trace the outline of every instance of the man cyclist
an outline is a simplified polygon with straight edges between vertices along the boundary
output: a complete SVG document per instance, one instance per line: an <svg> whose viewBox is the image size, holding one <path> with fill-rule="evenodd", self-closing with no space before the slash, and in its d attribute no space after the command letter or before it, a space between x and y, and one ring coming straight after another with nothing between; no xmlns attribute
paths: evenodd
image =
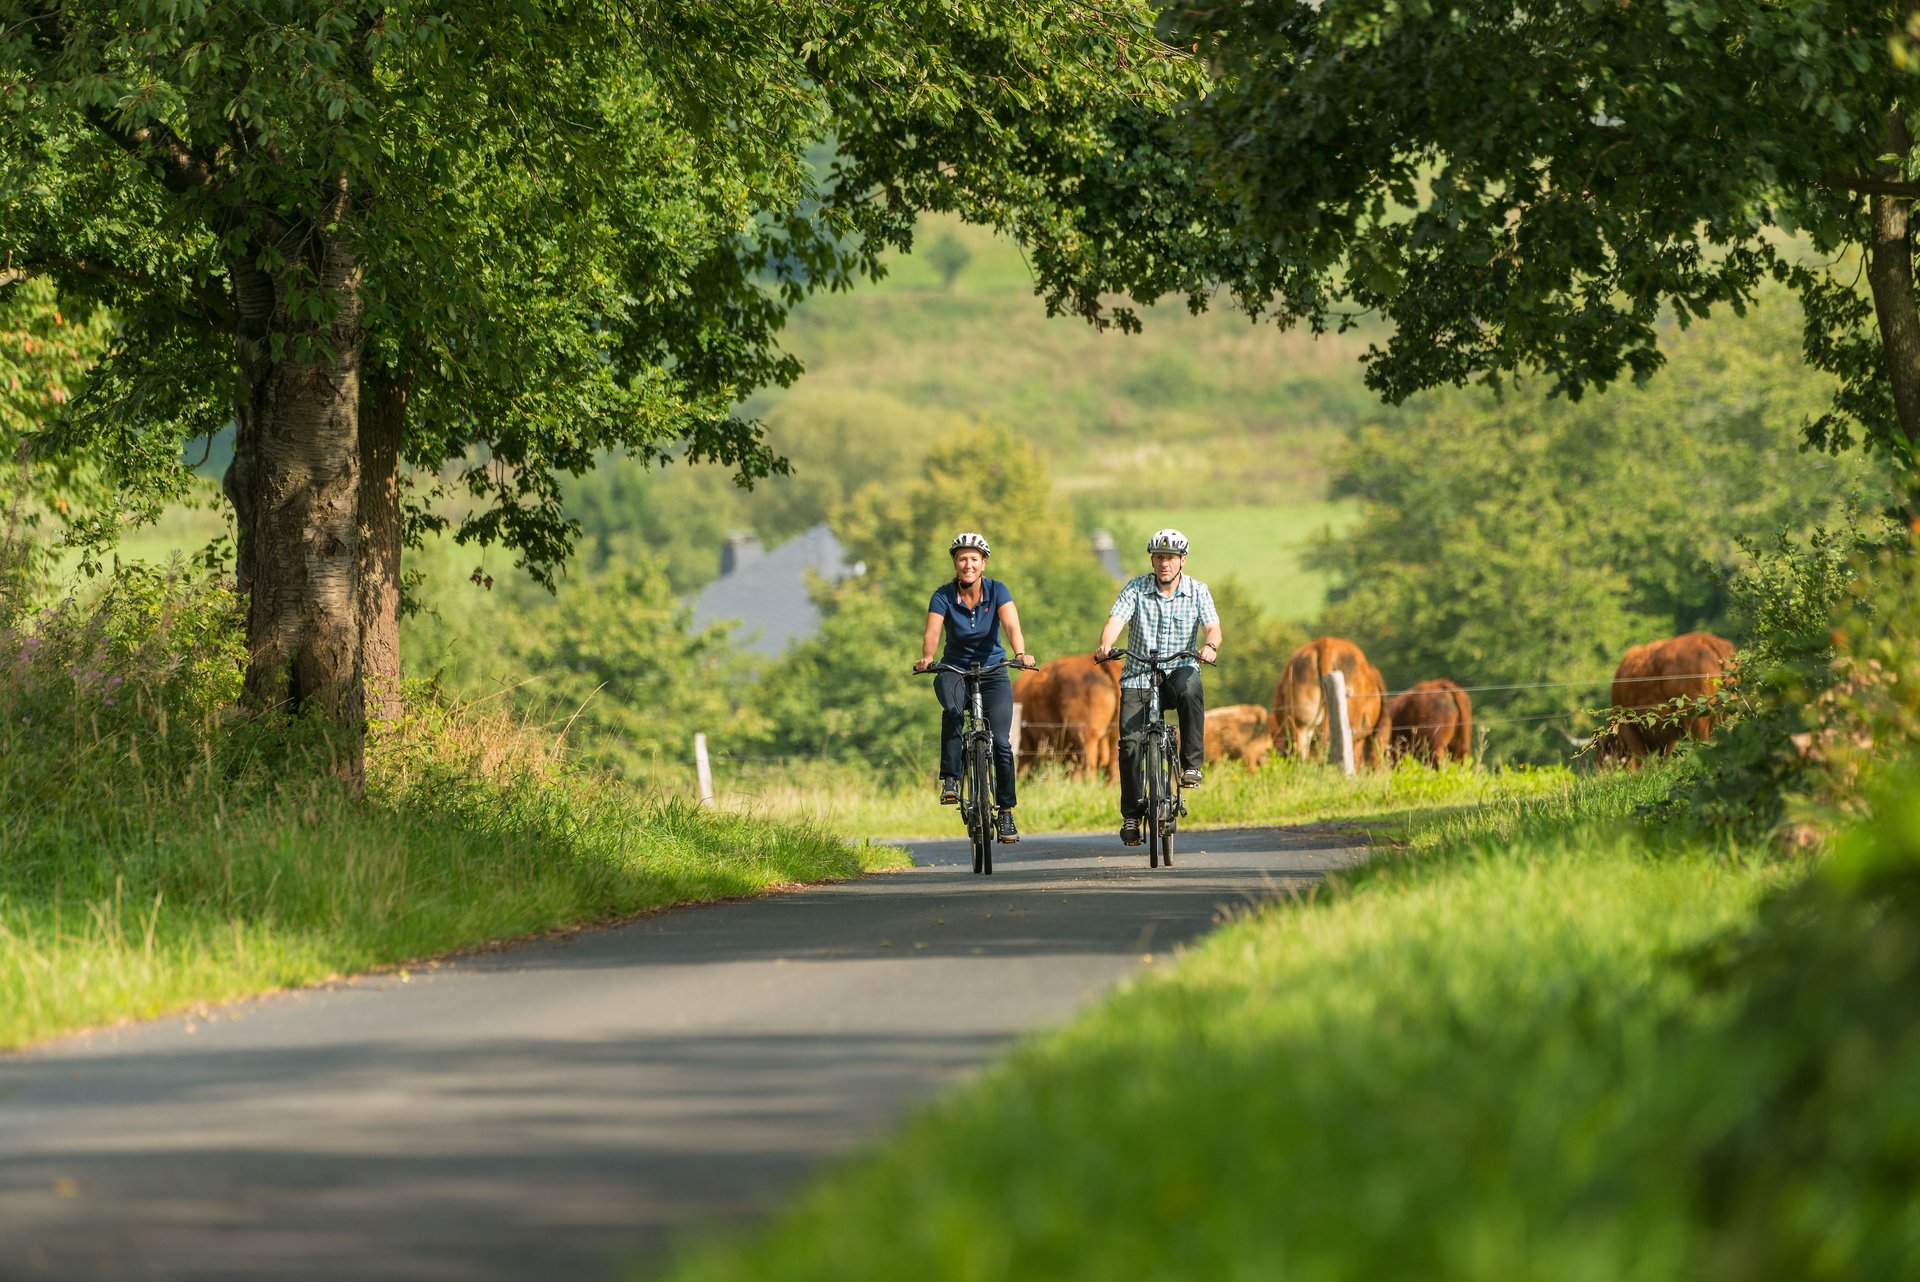
<svg viewBox="0 0 1920 1282"><path fill-rule="evenodd" d="M1161 529L1148 542L1152 573L1134 577L1123 587L1102 630L1093 658L1105 661L1123 628L1130 628L1130 652L1121 675L1120 754L1122 841L1128 845L1140 845L1147 799L1143 796L1141 761L1150 706L1151 672L1139 656L1145 651L1166 655L1191 647L1197 631L1202 634L1201 657L1210 663L1216 660L1223 633L1208 586L1183 574L1189 548L1187 537L1176 529ZM1191 788L1202 783L1204 758L1204 697L1199 666L1189 657L1167 671L1161 686L1161 706L1178 709L1182 785Z"/></svg>
<svg viewBox="0 0 1920 1282"><path fill-rule="evenodd" d="M1018 611L1005 584L983 575L990 552L988 541L978 532L968 531L956 535L948 548L955 575L932 593L925 622L922 657L913 665L918 673L933 667L935 649L945 635L943 662L957 666L990 666L1007 658L999 636L1004 627L1018 666L1035 667L1032 656L1026 653ZM1020 840L1013 813L1017 803L1015 761L1011 744L1012 696L1010 679L1004 670L981 680L982 705L993 736L995 829L999 841L1011 843ZM957 804L962 760L962 729L968 694L963 677L943 671L935 677L935 692L942 709L939 796L941 804Z"/></svg>

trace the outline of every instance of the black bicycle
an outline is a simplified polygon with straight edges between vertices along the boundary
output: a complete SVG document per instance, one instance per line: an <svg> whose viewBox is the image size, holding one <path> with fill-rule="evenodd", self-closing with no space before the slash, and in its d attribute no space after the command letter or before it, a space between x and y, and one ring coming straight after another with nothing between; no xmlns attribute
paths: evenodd
<svg viewBox="0 0 1920 1282"><path fill-rule="evenodd" d="M1179 818L1187 814L1182 795L1184 788L1180 767L1178 730L1164 720L1161 699L1161 687L1164 676L1181 660L1189 658L1205 662L1191 647L1165 656L1120 648L1109 651L1113 657L1133 657L1148 667L1150 675L1150 706L1142 763L1144 777L1142 792L1147 801L1146 829L1150 853L1150 867L1171 866L1175 834Z"/></svg>
<svg viewBox="0 0 1920 1282"><path fill-rule="evenodd" d="M940 662L923 670L926 675L949 671L965 679L968 694L962 738L962 768L960 778L959 810L968 830L972 849L974 874L992 875L992 849L995 837L992 815L992 734L983 710L981 680L1011 667L1026 668L1010 659L992 665L962 667Z"/></svg>

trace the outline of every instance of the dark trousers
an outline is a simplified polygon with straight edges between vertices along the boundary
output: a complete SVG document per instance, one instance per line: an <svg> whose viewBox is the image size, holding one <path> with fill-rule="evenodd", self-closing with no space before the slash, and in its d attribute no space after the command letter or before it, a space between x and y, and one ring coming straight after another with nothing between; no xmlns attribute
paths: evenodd
<svg viewBox="0 0 1920 1282"><path fill-rule="evenodd" d="M1143 818L1146 808L1142 762L1150 711L1150 691L1145 688L1136 689L1122 688L1120 711L1120 756L1121 814L1123 819ZM1161 683L1162 717L1173 711L1178 714L1181 768L1200 769L1204 762L1204 693L1198 668L1178 668L1169 673Z"/></svg>
<svg viewBox="0 0 1920 1282"><path fill-rule="evenodd" d="M995 804L1003 809L1016 806L1015 764L1011 741L1013 699L1009 676L1003 671L981 680L982 705L993 739ZM962 771L962 736L967 699L966 680L957 674L942 672L935 677L935 691L942 708L940 773L943 777L958 778Z"/></svg>

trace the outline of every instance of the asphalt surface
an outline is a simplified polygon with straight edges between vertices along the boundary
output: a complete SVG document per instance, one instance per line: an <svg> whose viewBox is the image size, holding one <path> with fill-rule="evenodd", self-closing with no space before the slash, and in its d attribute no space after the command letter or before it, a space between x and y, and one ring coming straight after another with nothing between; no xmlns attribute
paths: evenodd
<svg viewBox="0 0 1920 1282"><path fill-rule="evenodd" d="M757 900L693 908L376 976L61 1041L0 1059L0 1279L600 1279L663 1257L675 1235L748 1221L774 1206L825 1159L876 1138L909 1109L973 1070L1022 1033L1056 1023L1137 968L1159 964L1234 908L1300 887L1365 856L1348 833L1311 828L1181 834L1174 868L1149 872L1145 847L1124 849L1113 836L1033 837L998 849L993 877L974 876L964 840L913 843L913 870Z"/></svg>

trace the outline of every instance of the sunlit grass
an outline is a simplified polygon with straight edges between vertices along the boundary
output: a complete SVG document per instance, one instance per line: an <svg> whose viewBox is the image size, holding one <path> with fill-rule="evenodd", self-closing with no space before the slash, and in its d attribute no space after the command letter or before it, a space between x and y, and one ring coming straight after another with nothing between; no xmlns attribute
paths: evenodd
<svg viewBox="0 0 1920 1282"><path fill-rule="evenodd" d="M66 1031L286 987L515 936L623 917L672 904L753 894L787 884L844 878L905 863L896 849L848 844L805 821L767 822L701 809L687 799L650 795L553 767L546 736L530 736L503 716L415 719L375 748L366 797L353 797L332 775L323 749L272 748L251 763L218 741L221 731L103 725L82 715L63 725L24 723L18 700L0 699L10 717L0 732L0 891L0 1049ZM54 732L73 745L65 756L47 751Z"/></svg>
<svg viewBox="0 0 1920 1282"><path fill-rule="evenodd" d="M1349 780L1327 766L1270 757L1257 772L1232 764L1211 770L1202 788L1188 792L1188 830L1251 825L1277 825L1339 819L1366 819L1383 831L1394 830L1411 815L1436 808L1467 807L1567 794L1577 777L1565 767L1488 770L1457 764L1438 771L1409 762L1390 772L1362 772ZM716 776L717 804L736 813L815 822L854 839L953 835L959 831L954 809L938 806L932 780L801 761L792 764L721 768ZM1023 832L1084 832L1118 828L1118 789L1102 780L1077 778L1046 769L1020 781L1018 815Z"/></svg>

